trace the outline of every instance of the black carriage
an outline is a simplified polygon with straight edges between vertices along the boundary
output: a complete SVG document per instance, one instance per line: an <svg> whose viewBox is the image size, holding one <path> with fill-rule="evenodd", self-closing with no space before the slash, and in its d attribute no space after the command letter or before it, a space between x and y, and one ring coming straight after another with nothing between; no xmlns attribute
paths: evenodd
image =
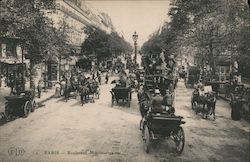
<svg viewBox="0 0 250 162"><path fill-rule="evenodd" d="M180 124L185 124L185 121L182 121L183 117L179 116L171 115L167 112L156 113L152 112L151 113L150 109L145 117L145 121L143 122L142 131L142 135L144 144L144 148L147 153L150 151L150 147L155 143L159 142L159 141L168 137L168 139L172 139L175 143L175 149L176 153L181 154L184 148L185 142L185 136L184 131Z"/></svg>
<svg viewBox="0 0 250 162"><path fill-rule="evenodd" d="M66 103L71 97L75 99L76 99L78 94L77 88L78 90L78 85L76 84L66 84L66 87L65 85L63 92L64 90L64 96Z"/></svg>
<svg viewBox="0 0 250 162"><path fill-rule="evenodd" d="M28 116L30 112L34 112L35 111L36 103L34 99L35 95L34 91L30 90L25 90L27 91L23 91L11 96L7 96L4 98L8 101L5 104L5 114L7 118L12 118L10 117L17 116L26 117Z"/></svg>
<svg viewBox="0 0 250 162"><path fill-rule="evenodd" d="M112 99L111 104L112 107L115 103L117 104L121 102L123 103L127 103L128 107L130 107L131 99L131 88L129 87L121 87L117 86L117 87L112 88L112 90L110 91L112 95Z"/></svg>
<svg viewBox="0 0 250 162"><path fill-rule="evenodd" d="M175 114L175 109L173 106L173 98L172 93L166 92L167 88L170 91L170 84L172 81L172 79L162 74L157 74L155 75L146 75L144 81L144 85L142 91L138 93L138 97L141 115L142 115L142 119L140 122L140 128L142 132L142 135L144 143L144 148L146 152L149 152L152 145L166 138L171 139L175 142L175 150L178 154L182 153L183 149L184 149L185 137L183 129L180 125L186 122L182 121L183 117L177 116Z"/></svg>
<svg viewBox="0 0 250 162"><path fill-rule="evenodd" d="M188 68L188 69L186 81L185 83L186 87L193 87L194 85L194 84L198 83L198 82L200 78L200 71L199 67L195 66L191 66L189 67Z"/></svg>

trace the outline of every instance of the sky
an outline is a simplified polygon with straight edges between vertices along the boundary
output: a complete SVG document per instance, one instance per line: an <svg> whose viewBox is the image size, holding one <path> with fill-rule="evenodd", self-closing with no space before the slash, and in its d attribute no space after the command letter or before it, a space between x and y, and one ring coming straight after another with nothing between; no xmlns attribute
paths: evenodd
<svg viewBox="0 0 250 162"><path fill-rule="evenodd" d="M169 8L169 0L150 0L152 1L146 0L138 0L134 1L130 0L101 0L103 1L95 0L86 0L86 3L98 10L107 13L111 18L113 24L117 32L122 34L126 40L132 44L133 43L132 34L136 31L139 36L138 39L138 45L141 46L144 42L148 40L150 35L159 29L159 28L164 22L168 20L168 15L167 15Z"/></svg>

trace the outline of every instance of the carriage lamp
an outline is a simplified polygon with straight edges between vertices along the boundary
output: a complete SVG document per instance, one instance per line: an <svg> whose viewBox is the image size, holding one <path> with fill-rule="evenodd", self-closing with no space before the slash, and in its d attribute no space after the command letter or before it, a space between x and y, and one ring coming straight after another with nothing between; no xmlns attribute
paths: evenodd
<svg viewBox="0 0 250 162"><path fill-rule="evenodd" d="M135 54L134 58L134 62L136 65L137 55L137 46L138 34L136 32L136 30L132 36L134 42Z"/></svg>

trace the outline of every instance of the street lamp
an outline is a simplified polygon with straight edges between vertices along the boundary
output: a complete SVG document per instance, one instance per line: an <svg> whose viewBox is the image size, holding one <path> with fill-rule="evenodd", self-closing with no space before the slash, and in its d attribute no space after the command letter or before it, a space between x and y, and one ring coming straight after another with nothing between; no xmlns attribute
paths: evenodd
<svg viewBox="0 0 250 162"><path fill-rule="evenodd" d="M137 55L137 44L138 36L136 32L136 30L132 36L134 43L135 53L134 62L136 65Z"/></svg>

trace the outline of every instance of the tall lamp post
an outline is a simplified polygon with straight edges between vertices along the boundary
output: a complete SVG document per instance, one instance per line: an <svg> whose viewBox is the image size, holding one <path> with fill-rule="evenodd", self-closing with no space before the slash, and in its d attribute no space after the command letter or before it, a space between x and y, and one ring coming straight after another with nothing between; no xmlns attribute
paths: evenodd
<svg viewBox="0 0 250 162"><path fill-rule="evenodd" d="M137 44L138 36L136 32L136 30L132 36L134 42L135 54L134 58L134 62L136 65L137 55Z"/></svg>

